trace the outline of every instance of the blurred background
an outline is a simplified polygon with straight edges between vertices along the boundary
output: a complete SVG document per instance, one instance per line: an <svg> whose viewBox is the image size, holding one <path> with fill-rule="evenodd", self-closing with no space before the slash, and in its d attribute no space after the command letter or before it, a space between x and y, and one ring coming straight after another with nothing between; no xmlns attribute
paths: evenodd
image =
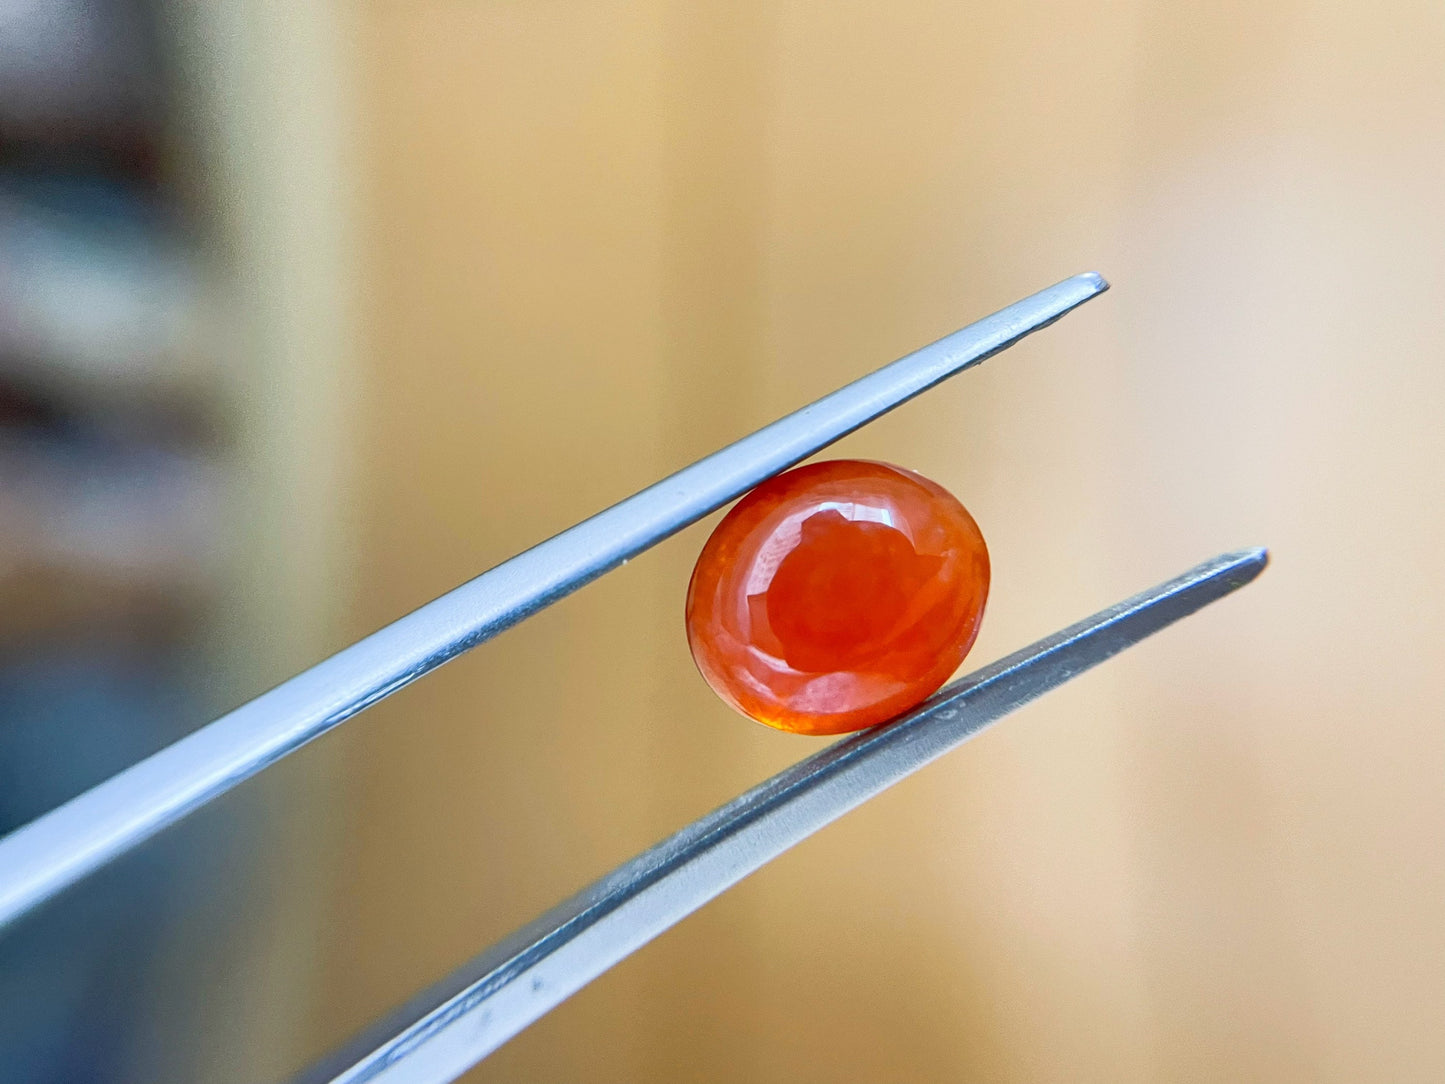
<svg viewBox="0 0 1445 1084"><path fill-rule="evenodd" d="M1225 549L1269 544L1274 564L1256 585L1040 701L766 868L577 995L465 1078L470 1081L1424 1081L1445 1078L1445 658L1445 10L1436 2L1114 3L661 3L0 0L0 831L7 831L348 642L561 528L820 394L1070 273L1097 268L1115 288L1065 321L835 446L831 453L897 461L945 484L969 506L991 544L995 579L977 665ZM732 716L694 673L680 625L686 578L714 517L370 711L0 936L0 1079L21 1084L277 1081L619 861L818 746Z"/></svg>

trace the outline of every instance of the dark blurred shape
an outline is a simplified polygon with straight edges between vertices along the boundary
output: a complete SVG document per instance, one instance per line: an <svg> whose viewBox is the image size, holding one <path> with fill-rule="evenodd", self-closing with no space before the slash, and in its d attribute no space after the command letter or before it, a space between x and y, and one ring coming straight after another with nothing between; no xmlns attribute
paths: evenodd
<svg viewBox="0 0 1445 1084"><path fill-rule="evenodd" d="M166 86L155 8L138 0L0 0L0 164L103 168L153 177L160 169L161 132L166 110Z"/></svg>
<svg viewBox="0 0 1445 1084"><path fill-rule="evenodd" d="M200 395L215 378L202 328L207 321L197 263L177 211L158 194L127 178L9 170L0 189L0 366L8 378L45 384L83 404L103 396L106 408L151 409Z"/></svg>

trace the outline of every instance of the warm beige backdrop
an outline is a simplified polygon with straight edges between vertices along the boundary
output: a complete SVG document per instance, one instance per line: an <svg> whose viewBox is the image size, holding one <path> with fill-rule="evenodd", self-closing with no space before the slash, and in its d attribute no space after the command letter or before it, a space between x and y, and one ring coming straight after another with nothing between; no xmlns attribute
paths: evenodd
<svg viewBox="0 0 1445 1084"><path fill-rule="evenodd" d="M476 1081L1437 1080L1445 1076L1445 798L1441 792L1445 558L1445 8L1425 2L841 3L635 4L429 0L348 8L362 212L355 471L347 495L360 526L351 634L364 632L550 533L846 380L1071 272L1097 267L1116 289L1050 330L839 445L838 453L892 459L938 479L968 503L992 544L996 585L975 661L984 661L1225 548L1267 542L1276 562L1259 584L1028 710L814 839L662 938L495 1055ZM734 718L693 674L680 627L683 589L706 525L686 533L327 738L342 767L341 836L306 1049L316 1052L631 853L817 746Z"/></svg>

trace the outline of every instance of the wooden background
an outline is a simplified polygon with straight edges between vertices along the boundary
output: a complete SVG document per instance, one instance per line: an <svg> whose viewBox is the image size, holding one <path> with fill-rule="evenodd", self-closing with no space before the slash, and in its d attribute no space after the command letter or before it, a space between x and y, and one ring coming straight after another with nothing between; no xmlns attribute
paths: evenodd
<svg viewBox="0 0 1445 1084"><path fill-rule="evenodd" d="M1052 696L826 831L659 940L511 1043L469 1081L1408 1081L1445 1077L1445 860L1442 471L1445 457L1445 14L1437 2L1275 2L691 4L377 1L339 11L355 134L356 369L348 374L350 465L340 498L355 526L338 645L818 394L1070 273L1097 268L1116 288L1064 322L838 445L835 453L895 460L952 488L980 522L994 554L994 595L973 662L983 662L1224 549L1268 543L1274 565L1254 587ZM316 957L295 1057L317 1053L610 866L816 746L734 718L693 673L681 628L683 591L704 523L353 722L310 757L333 766L336 850L316 865L327 895L302 934Z"/></svg>

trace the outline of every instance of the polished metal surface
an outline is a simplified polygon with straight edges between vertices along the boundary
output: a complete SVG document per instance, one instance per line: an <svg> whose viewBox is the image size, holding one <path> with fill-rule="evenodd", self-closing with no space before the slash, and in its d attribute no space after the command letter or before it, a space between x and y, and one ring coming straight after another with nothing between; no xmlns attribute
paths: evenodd
<svg viewBox="0 0 1445 1084"><path fill-rule="evenodd" d="M298 1077L294 1084L442 1084L455 1078L576 991L696 909L812 833L953 748L995 720L1164 627L1252 581L1268 563L1266 551L1257 549L1223 555L983 668L943 690L919 708L892 723L847 738L802 761L650 849L481 955L328 1059Z"/></svg>
<svg viewBox="0 0 1445 1084"><path fill-rule="evenodd" d="M513 558L369 636L0 840L0 927L173 822L398 689L580 587L792 465L934 385L1004 349L1108 288L1102 277L1091 273L1069 278L887 366L770 425Z"/></svg>

